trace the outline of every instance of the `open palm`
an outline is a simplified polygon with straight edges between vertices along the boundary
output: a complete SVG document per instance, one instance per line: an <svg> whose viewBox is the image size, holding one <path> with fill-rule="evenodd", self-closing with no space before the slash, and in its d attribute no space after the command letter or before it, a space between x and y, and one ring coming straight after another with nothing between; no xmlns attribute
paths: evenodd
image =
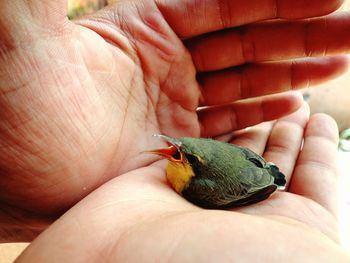
<svg viewBox="0 0 350 263"><path fill-rule="evenodd" d="M250 140L255 141L256 151L264 151L265 157L276 162L286 169L289 186L289 192L279 192L263 202L230 211L204 210L189 203L174 192L166 182L163 170L155 166L135 170L110 181L88 196L70 210L35 240L19 258L17 262L64 262L68 261L81 262L254 262L279 262L286 259L290 262L348 262L348 258L338 245L336 210L336 154L337 136L335 124L329 117L321 115L314 116L308 122L307 107L303 107L296 113L272 125L268 124L260 125L237 137L238 142L249 145ZM298 154L305 130L304 146ZM315 152L321 157L315 160ZM295 136L289 141L291 135Z"/></svg>
<svg viewBox="0 0 350 263"><path fill-rule="evenodd" d="M282 21L278 18L298 18L318 16L331 12L339 6L340 1L317 1L317 5L299 6L288 0L277 8L266 3L262 9L253 8L250 4L223 4L219 1L205 1L197 6L197 1L123 1L96 14L72 23L65 18L66 1L15 1L1 1L1 14L0 101L1 105L0 138L0 201L1 235L6 240L30 240L63 212L103 183L117 176L151 164L154 157L138 154L143 150L155 147L157 142L150 136L156 132L173 136L216 136L283 116L296 110L301 104L301 97L293 93L264 97L255 97L306 86L331 78L343 71L346 62L341 57L288 60L296 57L313 56L343 52L349 49L344 32L349 22L342 16L338 16L301 21ZM220 106L212 108L205 107L197 110L198 106ZM273 19L268 22L256 23L268 19ZM237 6L244 9L237 13Z"/></svg>

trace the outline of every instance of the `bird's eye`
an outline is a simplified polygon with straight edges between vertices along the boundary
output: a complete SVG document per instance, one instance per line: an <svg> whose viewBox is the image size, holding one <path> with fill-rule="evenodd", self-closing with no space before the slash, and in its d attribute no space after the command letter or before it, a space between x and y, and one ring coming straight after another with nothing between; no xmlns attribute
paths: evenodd
<svg viewBox="0 0 350 263"><path fill-rule="evenodd" d="M178 161L179 161L183 158L181 158L181 154L177 148L176 150L172 155L173 159L174 159Z"/></svg>
<svg viewBox="0 0 350 263"><path fill-rule="evenodd" d="M196 156L192 155L186 155L186 160L187 158L188 162L192 164L197 162L198 160L198 158Z"/></svg>

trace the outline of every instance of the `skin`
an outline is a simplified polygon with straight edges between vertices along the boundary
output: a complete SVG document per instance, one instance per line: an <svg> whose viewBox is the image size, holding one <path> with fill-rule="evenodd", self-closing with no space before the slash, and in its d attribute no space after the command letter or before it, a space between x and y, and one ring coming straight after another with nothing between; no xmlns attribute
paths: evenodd
<svg viewBox="0 0 350 263"><path fill-rule="evenodd" d="M268 199L260 203L230 211L204 210L187 202L173 191L166 182L164 172L159 163L149 167L138 169L120 176L108 182L77 204L37 238L17 260L17 262L102 262L253 262L257 261L270 262L279 262L287 257L289 262L349 262L350 258L342 250L338 243L336 211L337 177L336 153L338 140L335 121L326 115L315 115L309 120L308 107L305 106L294 114L275 123L268 123L254 127L236 139L244 145L255 144L254 149L270 160L282 165L288 176L289 190L285 192L278 192ZM305 139L302 151L297 154L303 138ZM314 152L320 156L315 159ZM289 140L292 133L294 140Z"/></svg>
<svg viewBox="0 0 350 263"><path fill-rule="evenodd" d="M151 166L156 160L154 156L140 155L140 151L163 146L150 135L157 133L173 136L216 136L287 115L298 109L302 105L301 95L292 92L269 95L319 83L337 76L346 69L345 57L323 57L327 55L346 53L350 48L347 31L350 25L347 14L319 17L337 9L342 1L331 0L299 2L285 0L260 2L233 1L123 1L98 13L73 23L66 19L66 1L13 0L0 2L0 174L0 237L3 242L31 240L64 212L107 181L114 179L77 206L103 207L116 200L125 200L113 208L130 211L121 220L127 222L142 218L154 218L168 213L152 213L159 209L152 201L149 208L142 211L138 205L133 208L126 200L130 199L146 208L145 200L163 200L162 192L178 200L180 210L185 207L193 209L165 185L163 169ZM106 214L98 208L96 228L88 224L92 236L86 236L96 250L86 247L81 251L97 255L111 248L108 239L91 241L105 225ZM298 149L292 146L293 153L278 154L280 160L270 152L267 159L281 166L285 165L283 172L292 176ZM281 130L264 131L250 144L264 146L267 141L282 143ZM126 223L116 225L117 237L129 229ZM247 217L234 212L238 221L229 223L237 228ZM322 189L315 188L305 192L305 197L327 192ZM205 212L197 209L200 213L186 221L194 225ZM74 241L75 229L69 229L67 240ZM329 240L321 234L310 234L315 240ZM170 245L169 235L159 240L160 244ZM68 213L74 217L84 209L75 208ZM319 117L319 123L332 122L325 117ZM278 32L293 32L277 39ZM324 155L313 158L312 165L322 159ZM334 124L332 129L325 129L333 136L336 132ZM292 132L287 141L298 140ZM340 248L329 241L333 252ZM276 143L277 151L288 151ZM282 21L278 18L303 19ZM198 110L198 106L215 106ZM121 223L110 215L110 220ZM68 216L69 223L76 221ZM271 18L269 23L260 22ZM135 196L129 196L131 189Z"/></svg>

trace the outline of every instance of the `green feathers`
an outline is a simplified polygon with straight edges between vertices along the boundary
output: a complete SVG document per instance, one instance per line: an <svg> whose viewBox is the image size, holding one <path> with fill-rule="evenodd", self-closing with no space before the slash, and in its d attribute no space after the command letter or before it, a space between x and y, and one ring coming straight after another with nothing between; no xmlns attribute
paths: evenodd
<svg viewBox="0 0 350 263"><path fill-rule="evenodd" d="M278 186L284 186L286 182L283 175L275 165L268 163L260 156L248 149L229 144L208 139L182 138L178 140L182 143L179 149L184 153L191 165L195 175L191 181L181 194L189 201L202 207L211 208L218 208L240 206L258 202L267 198L276 190Z"/></svg>
<svg viewBox="0 0 350 263"><path fill-rule="evenodd" d="M234 145L209 139L185 138L175 139L164 136L160 136L170 144L170 148L157 150L164 156L169 159L169 163L179 166L190 166L194 174L182 188L180 194L189 201L199 206L206 208L225 208L246 205L258 202L268 198L278 187L282 187L286 184L285 177L274 164L266 162L262 157L247 148L239 147ZM168 152L172 146L171 156L166 156L163 152ZM177 180L173 175L171 181ZM170 183L174 186L174 181Z"/></svg>

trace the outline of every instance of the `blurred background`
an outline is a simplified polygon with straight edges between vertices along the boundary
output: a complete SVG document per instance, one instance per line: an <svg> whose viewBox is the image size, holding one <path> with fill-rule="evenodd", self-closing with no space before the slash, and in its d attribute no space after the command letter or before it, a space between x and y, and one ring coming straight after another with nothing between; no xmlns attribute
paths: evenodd
<svg viewBox="0 0 350 263"><path fill-rule="evenodd" d="M309 89L304 91L305 98L310 105L312 113L322 112L331 115L336 121L341 132L340 137L339 151L340 169L341 174L340 179L340 225L342 242L344 247L350 252L350 164L350 101L350 71L340 78L314 88ZM119 1L117 0L68 0L68 18L73 19L91 13L107 5ZM16 244L0 244L0 263L6 263L12 262L28 244L24 243L18 243ZM350 0L346 0L342 10L350 10Z"/></svg>
<svg viewBox="0 0 350 263"><path fill-rule="evenodd" d="M103 7L109 3L111 3L114 1L100 0L68 0L68 17L71 19L87 14L89 14Z"/></svg>

